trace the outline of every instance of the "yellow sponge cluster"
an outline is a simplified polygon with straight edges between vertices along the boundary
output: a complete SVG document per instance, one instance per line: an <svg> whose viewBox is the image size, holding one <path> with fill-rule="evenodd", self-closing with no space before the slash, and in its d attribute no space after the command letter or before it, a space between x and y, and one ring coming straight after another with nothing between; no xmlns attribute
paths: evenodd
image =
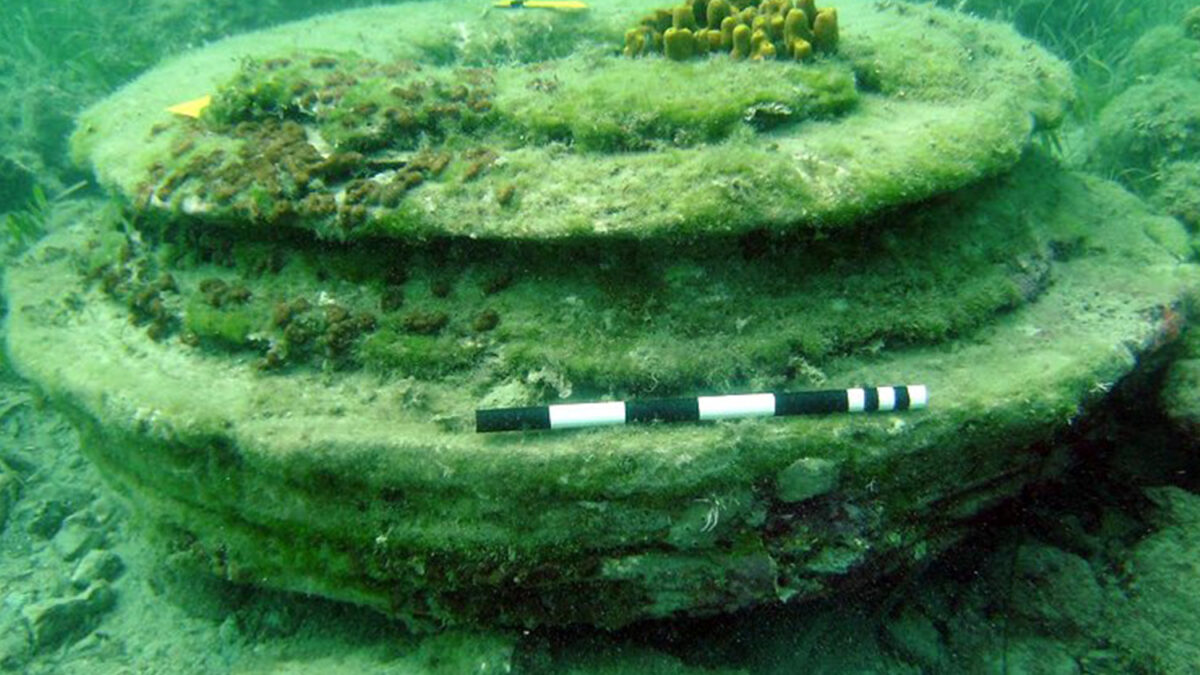
<svg viewBox="0 0 1200 675"><path fill-rule="evenodd" d="M837 11L833 8L816 9L815 0L688 0L681 6L657 10L626 32L624 54L631 57L659 52L674 60L685 60L711 53L726 53L736 59L764 59L787 58L804 61L816 53L832 53L837 51L838 35Z"/></svg>

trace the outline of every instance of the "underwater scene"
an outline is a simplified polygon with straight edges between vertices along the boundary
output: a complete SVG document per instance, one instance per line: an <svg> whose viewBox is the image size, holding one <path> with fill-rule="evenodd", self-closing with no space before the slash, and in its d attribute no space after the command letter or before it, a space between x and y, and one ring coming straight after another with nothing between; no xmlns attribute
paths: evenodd
<svg viewBox="0 0 1200 675"><path fill-rule="evenodd" d="M0 673L399 673L403 674L1200 673L1200 334L1189 329L1200 308L1200 6L1193 0L266 0L7 0L0 24Z"/></svg>

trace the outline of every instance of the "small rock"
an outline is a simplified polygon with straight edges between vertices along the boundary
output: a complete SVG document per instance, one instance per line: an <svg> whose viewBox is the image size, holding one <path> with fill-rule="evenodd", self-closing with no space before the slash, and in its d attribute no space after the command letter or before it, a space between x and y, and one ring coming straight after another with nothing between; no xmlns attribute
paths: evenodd
<svg viewBox="0 0 1200 675"><path fill-rule="evenodd" d="M77 640L93 630L104 614L115 606L116 594L107 582L100 581L76 596L42 601L26 606L22 612L37 651L53 649L69 641Z"/></svg>
<svg viewBox="0 0 1200 675"><path fill-rule="evenodd" d="M9 471L22 476L28 476L34 474L40 465L30 453L23 449L11 447L2 447L0 450L0 462L7 466Z"/></svg>
<svg viewBox="0 0 1200 675"><path fill-rule="evenodd" d="M115 552L104 550L92 550L82 557L71 579L72 584L77 588L84 589L96 581L114 581L124 570L124 562Z"/></svg>
<svg viewBox="0 0 1200 675"><path fill-rule="evenodd" d="M64 518L71 512L66 504L57 500L50 500L39 504L27 528L29 533L44 539L48 539L54 536L60 528Z"/></svg>
<svg viewBox="0 0 1200 675"><path fill-rule="evenodd" d="M18 497L20 484L16 476L7 468L3 462L0 462L0 532L3 532L6 526L10 512Z"/></svg>
<svg viewBox="0 0 1200 675"><path fill-rule="evenodd" d="M1104 625L1119 654L1132 656L1137 662L1153 664L1153 668L1143 668L1143 672L1192 673L1200 661L1200 623L1195 620L1200 614L1200 496L1177 487L1145 488L1145 494L1156 506L1152 518L1157 530L1134 545L1126 566L1133 576L1133 586Z"/></svg>
<svg viewBox="0 0 1200 675"><path fill-rule="evenodd" d="M839 475L839 465L832 460L820 458L806 457L797 460L780 472L777 478L777 494L779 499L785 502L799 502L829 492L836 487Z"/></svg>
<svg viewBox="0 0 1200 675"><path fill-rule="evenodd" d="M1013 591L1013 606L1015 611L1056 633L1068 633L1073 630L1085 631L1094 626L1101 617L1104 605L1104 595L1089 564L1080 556L1053 547L1040 544L1031 544L1022 548L1018 554L1017 579Z"/></svg>
<svg viewBox="0 0 1200 675"><path fill-rule="evenodd" d="M992 666L985 672L999 672L1001 664L1007 667L1007 672L1034 675L1077 675L1081 672L1079 664L1060 641L1043 638L1030 637L1014 639L1009 646L1006 654L998 648L994 650L986 657Z"/></svg>
<svg viewBox="0 0 1200 675"><path fill-rule="evenodd" d="M0 156L0 210L8 211L17 209L28 198L37 182L36 174L16 161L4 156Z"/></svg>
<svg viewBox="0 0 1200 675"><path fill-rule="evenodd" d="M106 496L101 496L96 498L89 508L90 511L95 514L97 522L102 526L114 523L122 513L121 506L112 499Z"/></svg>
<svg viewBox="0 0 1200 675"><path fill-rule="evenodd" d="M97 529L98 524L95 518L90 512L80 511L68 517L62 522L62 526L52 539L52 545L64 561L72 561L78 559L88 552L97 547L103 541L103 534Z"/></svg>
<svg viewBox="0 0 1200 675"><path fill-rule="evenodd" d="M1079 661L1082 672L1087 673L1111 673L1134 672L1134 664L1130 662L1126 655L1110 649L1093 649L1086 653Z"/></svg>
<svg viewBox="0 0 1200 675"><path fill-rule="evenodd" d="M7 671L20 671L31 657L32 651L31 639L25 625L19 623L12 626L0 626L0 669Z"/></svg>
<svg viewBox="0 0 1200 675"><path fill-rule="evenodd" d="M863 562L865 555L865 551L861 549L856 549L835 545L830 545L820 550L804 565L804 569L809 572L821 575L843 576L849 573L849 571Z"/></svg>
<svg viewBox="0 0 1200 675"><path fill-rule="evenodd" d="M941 633L927 615L917 609L905 608L899 616L887 623L884 634L893 648L910 662L926 670L937 670L944 665L943 647Z"/></svg>
<svg viewBox="0 0 1200 675"><path fill-rule="evenodd" d="M222 621L218 629L218 642L225 648L236 648L242 644L243 639L235 617L231 614Z"/></svg>
<svg viewBox="0 0 1200 675"><path fill-rule="evenodd" d="M23 599L16 594L9 594L0 608L0 670L11 671L18 671L28 662L32 654L32 640L27 626L20 613L20 609Z"/></svg>

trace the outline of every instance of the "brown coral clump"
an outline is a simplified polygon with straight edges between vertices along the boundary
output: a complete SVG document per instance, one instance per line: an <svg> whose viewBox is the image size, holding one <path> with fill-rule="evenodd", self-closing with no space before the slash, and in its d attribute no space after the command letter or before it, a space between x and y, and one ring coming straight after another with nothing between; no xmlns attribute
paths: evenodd
<svg viewBox="0 0 1200 675"><path fill-rule="evenodd" d="M395 209L412 189L441 175L453 157L449 153L421 150L457 133L473 133L496 122L492 112L493 76L487 69L460 69L448 74L427 72L422 66L404 60L382 63L371 59L298 55L294 57L247 61L235 78L215 95L199 126L181 132L170 147L170 158L178 160L174 169L160 168L143 191L146 199L158 205L173 204L203 212L214 205L241 220L258 224L289 225L297 221L321 223L322 234L338 238L366 224L380 208ZM195 150L205 132L218 132L232 141L230 148L203 153ZM491 164L483 161L467 168L468 180ZM183 205L186 197L200 198Z"/></svg>

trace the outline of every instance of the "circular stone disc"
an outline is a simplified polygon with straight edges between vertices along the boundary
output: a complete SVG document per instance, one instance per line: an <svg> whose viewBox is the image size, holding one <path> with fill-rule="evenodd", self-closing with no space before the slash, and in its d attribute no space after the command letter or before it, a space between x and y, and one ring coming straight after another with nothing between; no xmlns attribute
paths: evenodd
<svg viewBox="0 0 1200 675"><path fill-rule="evenodd" d="M843 225L892 205L917 201L1007 168L1017 160L1035 129L1055 126L1071 96L1068 68L1008 28L927 6L855 0L836 2L842 34L838 54L803 63L734 61L723 54L680 63L655 55L629 59L619 53L624 32L657 4L627 0L598 3L586 12L480 9L480 2L451 1L349 11L224 40L165 63L83 114L73 141L74 152L105 183L146 209L192 213L217 222L307 228L327 237L458 235L542 239L601 234L639 237ZM198 120L170 114L165 108L209 94L217 100Z"/></svg>
<svg viewBox="0 0 1200 675"><path fill-rule="evenodd" d="M114 301L91 263L116 235L99 215L52 235L6 273L7 344L13 365L73 415L87 451L114 483L174 534L180 553L198 557L225 578L361 602L421 626L467 621L618 626L645 618L709 613L824 593L849 574L882 572L916 563L958 539L973 514L1043 475L1045 455L1026 449L1071 425L1083 408L1181 329L1173 305L1198 279L1178 223L1146 214L1139 202L1108 182L1072 175L1036 161L902 218L900 232L916 232L940 221L957 221L969 232L1019 218L1021 247L1030 239L1047 250L1034 298L961 337L928 347L878 344L821 362L825 388L924 382L932 395L929 410L904 413L634 426L579 431L475 434L470 416L490 387L565 383L551 372L501 375L494 367L528 342L486 342L487 355L454 376L416 371L383 377L363 371L261 371L252 355L223 353L175 339L157 340L136 324L143 300ZM888 247L863 252L850 268L895 268L890 289L850 287L885 304L939 278L909 279L887 252L922 243L894 238ZM529 280L542 304L574 306L558 275L550 271ZM220 260L178 268L177 292L218 287L202 277L220 268ZM313 303L332 313L335 280L286 268L279 275L321 284ZM735 393L743 378L733 366L723 372L731 387L711 386L706 393ZM960 256L993 257L965 240ZM812 307L814 319L845 310L845 306ZM812 274L838 276L846 269L835 264ZM464 303L469 293L461 286L449 297ZM1012 265L1036 265L1024 254ZM781 302L796 290L776 289Z"/></svg>

